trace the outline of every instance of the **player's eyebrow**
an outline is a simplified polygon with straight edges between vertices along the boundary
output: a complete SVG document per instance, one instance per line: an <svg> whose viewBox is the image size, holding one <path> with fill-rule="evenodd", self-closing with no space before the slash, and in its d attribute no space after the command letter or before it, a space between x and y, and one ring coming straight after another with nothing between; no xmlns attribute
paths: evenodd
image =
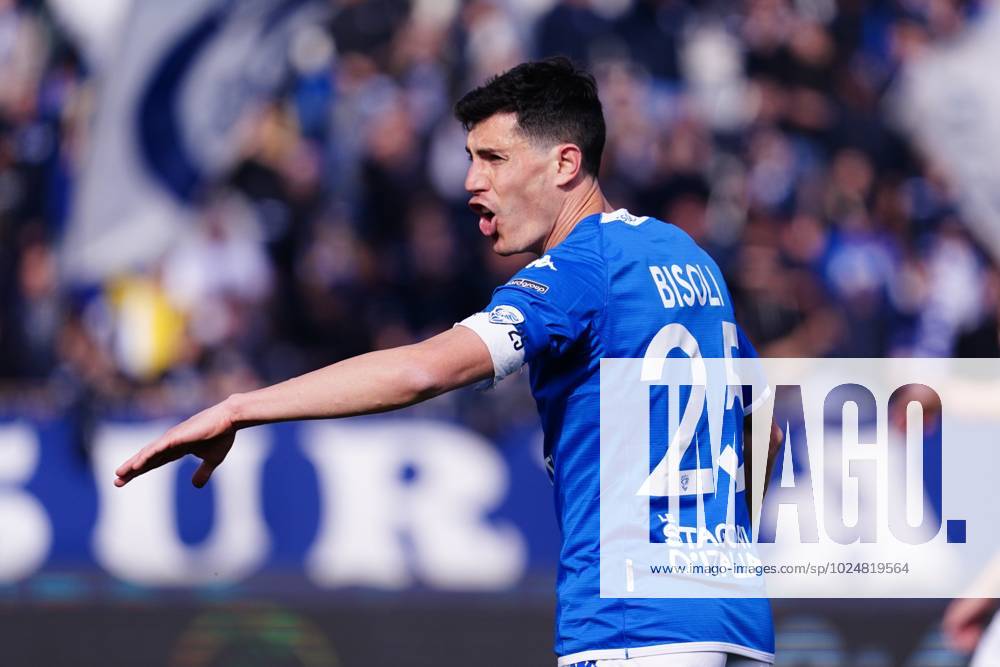
<svg viewBox="0 0 1000 667"><path fill-rule="evenodd" d="M506 157L505 153L499 149L484 147L479 147L474 150L475 155L483 159L496 156L505 159ZM467 146L465 150L471 159L473 153Z"/></svg>

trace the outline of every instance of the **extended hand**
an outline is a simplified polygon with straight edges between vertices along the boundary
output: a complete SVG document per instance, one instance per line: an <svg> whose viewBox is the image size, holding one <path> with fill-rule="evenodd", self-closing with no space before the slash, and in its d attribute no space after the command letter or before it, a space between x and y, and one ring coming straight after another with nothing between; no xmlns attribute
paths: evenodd
<svg viewBox="0 0 1000 667"><path fill-rule="evenodd" d="M223 461L233 444L236 431L229 406L223 402L201 412L172 428L159 438L146 446L117 468L115 485L120 488L136 477L188 454L193 454L203 460L192 478L193 485L200 488L206 484L215 468Z"/></svg>
<svg viewBox="0 0 1000 667"><path fill-rule="evenodd" d="M993 598L960 598L953 601L946 610L942 625L946 635L952 646L963 653L971 653L976 647L992 615L997 610L998 602Z"/></svg>

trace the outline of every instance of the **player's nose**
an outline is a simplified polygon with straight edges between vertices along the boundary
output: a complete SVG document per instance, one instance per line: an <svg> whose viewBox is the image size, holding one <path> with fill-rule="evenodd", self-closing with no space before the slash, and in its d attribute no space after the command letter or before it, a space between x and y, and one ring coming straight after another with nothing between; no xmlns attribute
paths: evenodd
<svg viewBox="0 0 1000 667"><path fill-rule="evenodd" d="M488 183L481 169L473 162L468 168L464 184L465 189L469 192L474 194L488 190Z"/></svg>

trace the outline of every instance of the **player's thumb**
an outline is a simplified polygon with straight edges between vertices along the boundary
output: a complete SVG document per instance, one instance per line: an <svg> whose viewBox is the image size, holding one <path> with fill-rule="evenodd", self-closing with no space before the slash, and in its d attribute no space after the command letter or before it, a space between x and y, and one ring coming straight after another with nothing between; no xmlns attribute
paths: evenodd
<svg viewBox="0 0 1000 667"><path fill-rule="evenodd" d="M217 465L204 459L193 475L191 480L193 485L198 488L202 488L209 480Z"/></svg>

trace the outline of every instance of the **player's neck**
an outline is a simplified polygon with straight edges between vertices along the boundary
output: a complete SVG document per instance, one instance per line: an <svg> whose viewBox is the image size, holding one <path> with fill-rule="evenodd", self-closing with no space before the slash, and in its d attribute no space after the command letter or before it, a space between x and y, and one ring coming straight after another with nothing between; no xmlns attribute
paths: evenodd
<svg viewBox="0 0 1000 667"><path fill-rule="evenodd" d="M582 196L568 198L557 218L549 235L545 240L540 254L544 254L563 241L581 220L591 215L604 212L609 212L613 210L604 196L596 179L593 179L588 187L582 192Z"/></svg>

